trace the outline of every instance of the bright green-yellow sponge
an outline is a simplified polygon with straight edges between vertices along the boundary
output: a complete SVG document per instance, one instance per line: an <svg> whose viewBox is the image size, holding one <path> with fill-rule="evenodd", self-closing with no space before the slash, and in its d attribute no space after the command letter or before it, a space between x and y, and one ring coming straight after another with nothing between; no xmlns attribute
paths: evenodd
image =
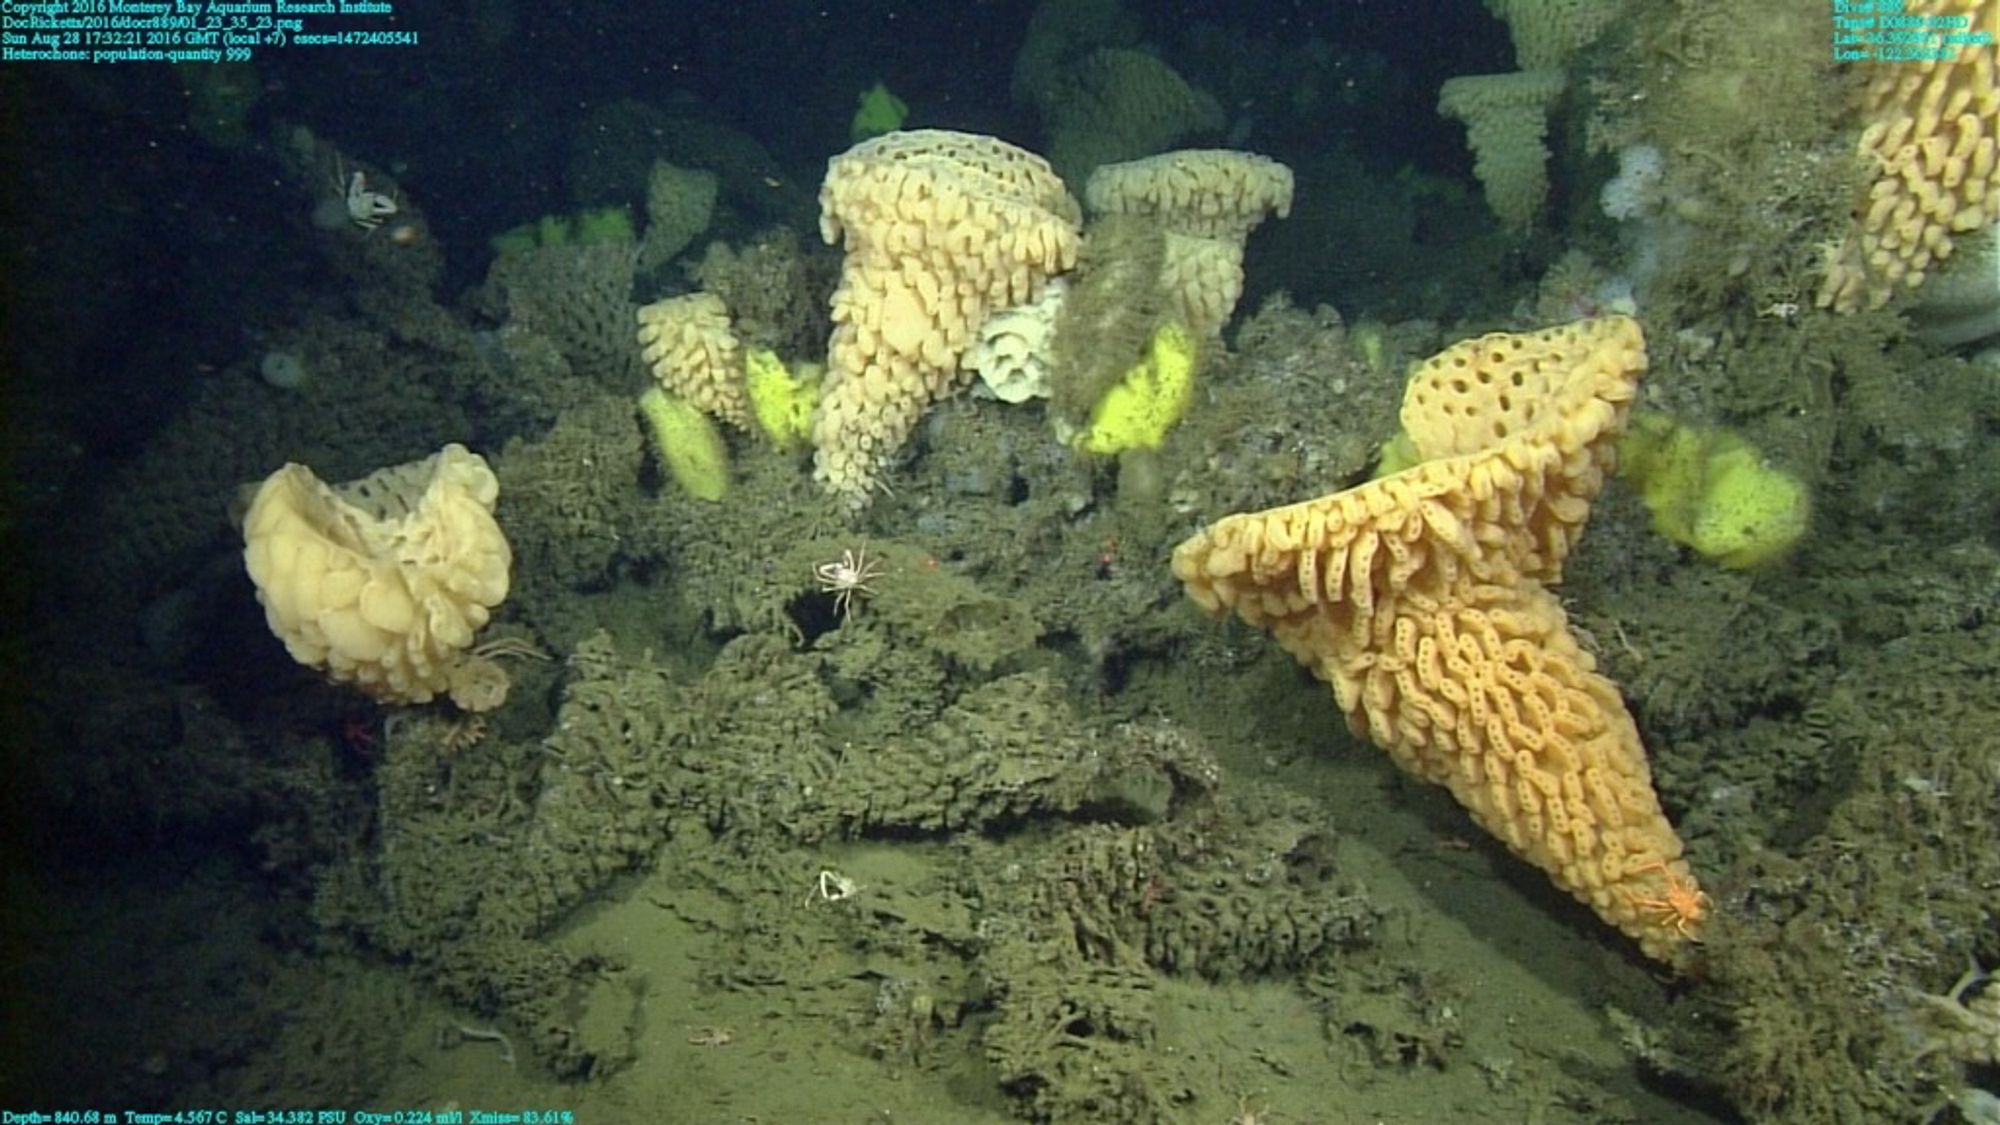
<svg viewBox="0 0 2000 1125"><path fill-rule="evenodd" d="M1379 447L1377 464L1372 475L1372 480L1390 476L1415 466L1423 460L1416 448L1414 441L1406 431L1400 429Z"/></svg>
<svg viewBox="0 0 2000 1125"><path fill-rule="evenodd" d="M872 89L862 92L857 99L858 106L851 123L851 139L857 143L901 129L908 114L908 105L878 81Z"/></svg>
<svg viewBox="0 0 2000 1125"><path fill-rule="evenodd" d="M1093 410L1088 427L1077 439L1077 445L1088 453L1113 454L1132 449L1157 449L1191 403L1200 347L1190 330L1178 323L1167 323L1154 332L1145 358L1107 391Z"/></svg>
<svg viewBox="0 0 2000 1125"><path fill-rule="evenodd" d="M1665 414L1635 415L1619 449L1619 475L1634 484L1659 533L1730 569L1752 569L1784 558L1803 536L1810 522L1810 493L1796 476L1767 464L1761 452L1734 432L1685 425Z"/></svg>
<svg viewBox="0 0 2000 1125"><path fill-rule="evenodd" d="M810 442L812 417L820 389L821 371L816 365L800 363L796 375L774 351L753 348L746 354L746 389L752 413L764 433L783 451L798 448Z"/></svg>
<svg viewBox="0 0 2000 1125"><path fill-rule="evenodd" d="M680 486L695 498L707 501L719 501L727 491L729 476L727 449L719 432L708 416L691 404L654 386L640 397L639 407L662 463Z"/></svg>
<svg viewBox="0 0 2000 1125"><path fill-rule="evenodd" d="M490 244L496 256L525 253L541 248L574 244L586 245L633 241L637 236L629 213L624 207L610 206L566 215L545 215L535 222L520 225L493 237Z"/></svg>

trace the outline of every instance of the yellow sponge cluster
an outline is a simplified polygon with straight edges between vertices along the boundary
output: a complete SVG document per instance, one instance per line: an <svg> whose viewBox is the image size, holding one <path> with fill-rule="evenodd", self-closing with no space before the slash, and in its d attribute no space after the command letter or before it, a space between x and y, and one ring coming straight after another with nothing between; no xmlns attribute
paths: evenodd
<svg viewBox="0 0 2000 1125"><path fill-rule="evenodd" d="M1352 728L1384 747L1404 770L1448 788L1476 821L1659 960L1675 960L1695 936L1709 909L1654 791L1644 748L1621 698L1568 628L1564 610L1551 590L1600 490L1647 357L1639 327L1627 317L1609 317L1524 335L1495 334L1460 343L1424 363L1407 387L1401 418L1422 463L1347 491L1264 512L1226 517L1177 547L1173 569L1197 603L1269 629L1286 649L1329 683Z"/></svg>
<svg viewBox="0 0 2000 1125"><path fill-rule="evenodd" d="M810 441L811 423L820 388L822 369L813 364L799 364L796 371L786 365L776 353L766 349L751 349L746 356L745 386L752 413L762 430L781 451L799 448Z"/></svg>
<svg viewBox="0 0 2000 1125"><path fill-rule="evenodd" d="M424 703L444 692L466 711L490 710L505 701L508 677L493 661L469 651L474 636L509 592L510 547L492 514L498 482L484 459L453 443L431 458L385 469L339 488L325 485L305 465L288 464L260 484L244 518L245 562L271 629L297 661L388 703Z"/></svg>
<svg viewBox="0 0 2000 1125"><path fill-rule="evenodd" d="M1862 100L1863 129L1856 154L1878 172L1846 235L1828 248L1817 306L1845 313L1882 307L1899 288L1915 289L1931 268L1952 254L1955 238L2000 222L2000 160L1996 160L1996 135L2000 135L2000 83L1996 83L1995 48L1988 45L1962 47L1949 59L1875 63ZM1910 17L1969 18L1968 32L2000 30L2000 0L1909 0L1904 9Z"/></svg>

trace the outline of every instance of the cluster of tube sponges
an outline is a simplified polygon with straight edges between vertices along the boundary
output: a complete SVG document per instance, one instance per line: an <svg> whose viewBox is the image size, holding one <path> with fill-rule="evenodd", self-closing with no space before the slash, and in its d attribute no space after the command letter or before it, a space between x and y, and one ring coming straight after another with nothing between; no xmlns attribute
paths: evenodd
<svg viewBox="0 0 2000 1125"><path fill-rule="evenodd" d="M844 249L824 381L786 380L774 357L742 351L720 298L699 292L641 307L637 337L645 360L659 381L658 395L642 404L672 467L672 438L719 451L720 443L692 414L748 429L752 419L783 444L809 423L817 480L839 504L851 511L866 506L892 459L928 406L962 388L975 372L1009 402L1046 394L1049 331L1062 297L1061 278L1075 266L1083 238L1082 210L1046 160L992 137L941 130L908 130L866 140L831 160L821 192L821 234ZM1290 169L1260 156L1223 150L1177 152L1097 169L1086 190L1096 214L1143 215L1158 226L1167 248L1161 281L1179 320L1200 338L1219 334L1241 296L1243 242L1267 214L1288 214L1294 185ZM759 388L775 388L785 426L774 427Z"/></svg>
<svg viewBox="0 0 2000 1125"><path fill-rule="evenodd" d="M638 406L664 466L684 490L701 500L720 501L727 489L730 468L727 447L711 418L740 430L760 433L783 450L804 443L819 387L818 368L809 364L788 365L771 350L743 347L724 303L718 295L699 291L646 305L637 311L640 351L657 384L643 393Z"/></svg>
<svg viewBox="0 0 2000 1125"><path fill-rule="evenodd" d="M795 371L770 352L742 347L721 298L703 291L653 303L637 311L640 353L658 383L641 397L640 409L673 476L698 499L720 499L727 484L727 449L712 420L765 435L782 448L813 442L818 480L845 507L861 507L925 408L966 381L968 348L991 319L1033 306L1076 261L1082 235L1082 210L1044 159L991 137L935 130L895 132L857 145L831 162L821 195L823 236L846 247L824 383L808 364ZM499 707L509 689L506 674L474 645L474 637L508 593L511 550L492 513L499 483L485 460L454 443L431 457L338 486L324 484L304 465L288 464L259 485L244 517L245 560L272 629L297 661L388 703L424 703L443 693L471 712ZM1196 344L1185 332L1218 333L1242 292L1242 242L1266 213L1287 213L1293 187L1289 169L1257 156L1218 151L1178 153L1099 169L1089 191L1100 212L1152 215L1171 242L1165 283L1187 328L1159 338L1138 367L1180 390Z"/></svg>
<svg viewBox="0 0 2000 1125"><path fill-rule="evenodd" d="M1082 238L1080 211L1045 161L993 138L928 130L888 135L835 158L822 193L824 235L847 246L841 284L835 296L828 383L814 427L818 478L851 508L865 503L873 483L926 406L962 385L964 371L977 369L997 393L1028 398L1045 360L1035 350L1048 335L1029 329L1050 319L1050 283L1073 267ZM1225 150L1190 150L1099 167L1085 190L1094 214L1144 215L1159 225L1167 247L1162 283L1181 322L1199 337L1218 335L1241 295L1243 242L1267 214L1288 214L1294 187L1290 169L1260 156Z"/></svg>

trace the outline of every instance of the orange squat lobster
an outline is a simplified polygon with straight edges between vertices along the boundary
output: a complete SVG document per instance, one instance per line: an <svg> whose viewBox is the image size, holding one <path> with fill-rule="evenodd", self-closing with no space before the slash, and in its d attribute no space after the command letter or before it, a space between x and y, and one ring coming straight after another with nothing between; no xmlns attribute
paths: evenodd
<svg viewBox="0 0 2000 1125"><path fill-rule="evenodd" d="M1632 875L1658 870L1666 881L1666 891L1659 897L1641 897L1626 889L1620 888L1633 906L1654 913L1653 922L1663 925L1671 925L1682 938L1696 943L1701 939L1692 931L1706 919L1711 903L1707 894L1685 882L1663 862L1657 861L1633 870Z"/></svg>

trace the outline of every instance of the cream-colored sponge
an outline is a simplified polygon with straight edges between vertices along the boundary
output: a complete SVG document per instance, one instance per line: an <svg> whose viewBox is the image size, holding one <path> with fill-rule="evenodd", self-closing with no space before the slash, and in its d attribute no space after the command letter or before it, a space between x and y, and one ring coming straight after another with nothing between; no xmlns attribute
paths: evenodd
<svg viewBox="0 0 2000 1125"><path fill-rule="evenodd" d="M259 485L244 518L245 563L273 632L297 661L388 703L424 703L445 692L465 710L489 710L504 701L508 678L492 661L469 652L474 636L508 594L511 550L491 511L498 495L498 481L484 459L453 443L430 458L384 469L347 485L329 487L302 464L287 464Z"/></svg>
<svg viewBox="0 0 2000 1125"><path fill-rule="evenodd" d="M833 293L827 379L814 421L815 477L848 510L865 507L886 466L928 405L958 390L968 373L961 363L980 326L995 312L1035 301L1048 280L1073 268L1081 240L1079 208L1046 160L993 137L939 130L900 130L861 143L832 159L820 192L823 239L845 245L840 283Z"/></svg>
<svg viewBox="0 0 2000 1125"><path fill-rule="evenodd" d="M637 338L645 361L666 391L686 400L704 412L742 429L750 425L750 412L742 350L722 298L709 292L697 292L648 304L637 310Z"/></svg>
<svg viewBox="0 0 2000 1125"><path fill-rule="evenodd" d="M1182 150L1098 168L1087 181L1086 199L1095 214L1152 215L1167 233L1162 285L1175 301L1180 319L1201 336L1217 336L1231 316L1244 286L1243 255L1248 234L1271 213L1287 218L1293 201L1294 177L1289 167L1260 155L1230 150Z"/></svg>

